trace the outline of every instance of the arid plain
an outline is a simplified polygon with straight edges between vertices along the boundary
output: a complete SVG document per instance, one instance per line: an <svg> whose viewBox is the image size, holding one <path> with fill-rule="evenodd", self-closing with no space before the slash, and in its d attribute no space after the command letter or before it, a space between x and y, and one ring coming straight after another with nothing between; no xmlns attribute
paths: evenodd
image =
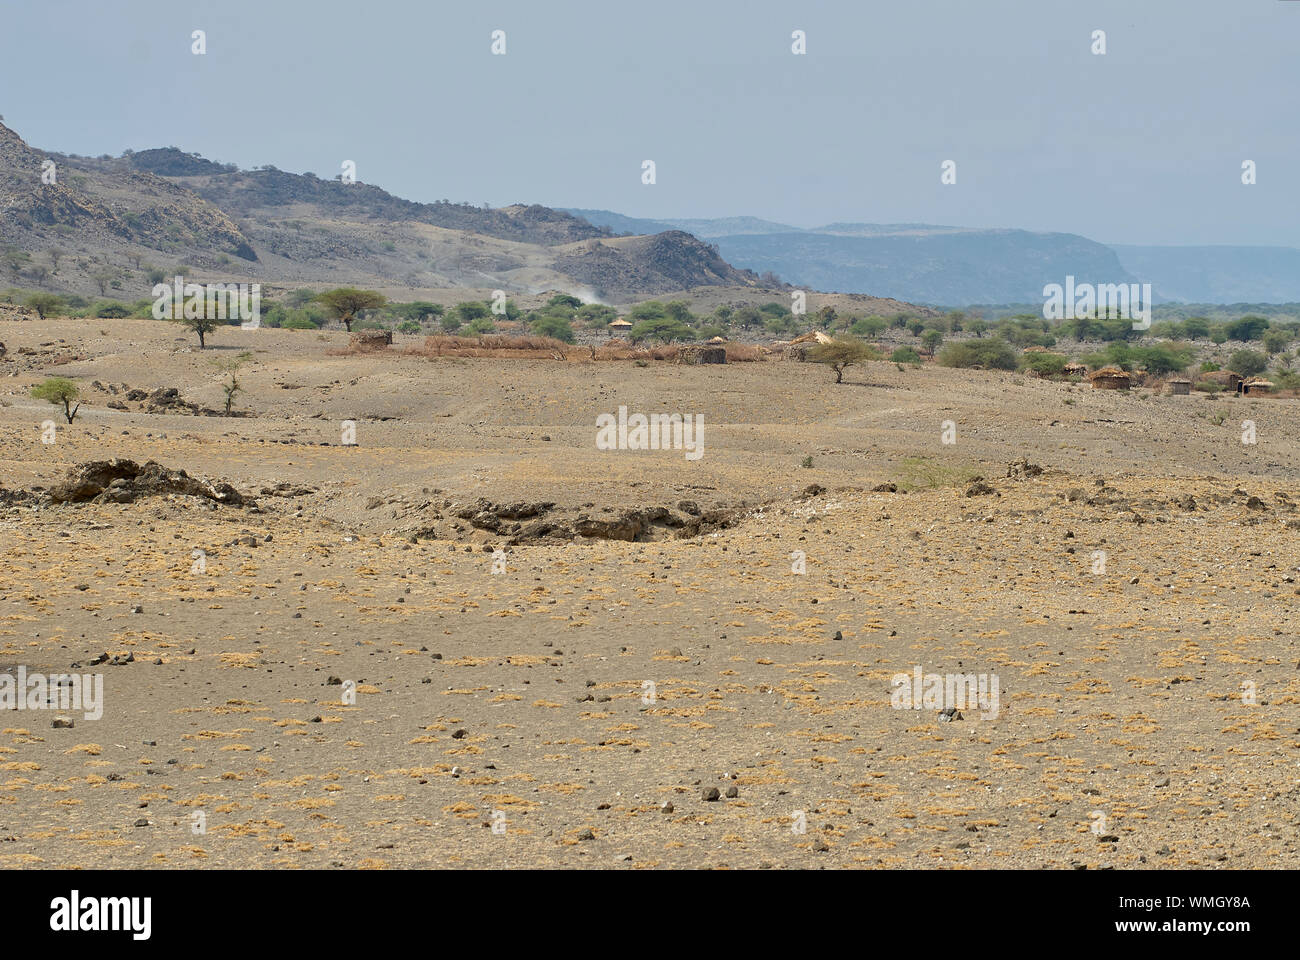
<svg viewBox="0 0 1300 960"><path fill-rule="evenodd" d="M1300 491L1296 401L1120 393L999 373L873 363L851 368L840 386L823 366L778 360L721 365L420 357L402 351L346 355L347 334L220 328L204 352L177 327L148 320L0 321L0 668L104 674L104 714L13 709L0 727L0 863L3 867L1055 867L1295 867L1300 864L1300 654L1295 641ZM119 502L50 503L70 468L116 457L232 484L244 504L120 487ZM920 666L925 673L997 674L1002 696L996 717L893 708L891 678ZM701 415L704 453L596 449L596 417L618 410ZM170 387L198 408L222 408L218 361L248 350L235 417L192 415L126 396ZM51 374L76 378L86 403L71 427L28 390ZM58 420L54 443L42 442L42 421Z"/></svg>

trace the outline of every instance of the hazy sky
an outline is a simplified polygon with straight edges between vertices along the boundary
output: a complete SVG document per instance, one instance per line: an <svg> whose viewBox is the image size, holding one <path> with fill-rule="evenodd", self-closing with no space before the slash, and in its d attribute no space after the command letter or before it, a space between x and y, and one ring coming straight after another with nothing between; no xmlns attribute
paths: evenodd
<svg viewBox="0 0 1300 960"><path fill-rule="evenodd" d="M1104 242L1300 244L1300 3L1283 0L627 0L364 0L178 2L174 0L6 0L0 37L0 113L33 147L92 155L172 145L224 162L335 176L344 160L356 161L357 177L405 198L603 208L650 218L752 215L803 226L833 222L918 222L1076 232ZM956 160L957 184L940 184L940 163ZM1257 185L1241 184L1242 161L1257 163ZM207 55L190 53L195 29L206 30ZM491 54L491 32L506 31L506 55ZM1107 55L1093 56L1091 34L1106 30ZM790 52L795 29L807 32L807 55ZM641 163L657 164L657 184L641 184Z"/></svg>

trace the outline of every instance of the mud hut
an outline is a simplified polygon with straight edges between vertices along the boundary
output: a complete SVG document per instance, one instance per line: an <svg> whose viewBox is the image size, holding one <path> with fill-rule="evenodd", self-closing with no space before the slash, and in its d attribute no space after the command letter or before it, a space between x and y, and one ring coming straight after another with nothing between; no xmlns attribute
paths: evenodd
<svg viewBox="0 0 1300 960"><path fill-rule="evenodd" d="M1198 378L1198 382L1216 384L1226 391L1235 392L1240 392L1240 385L1244 378L1240 374L1225 370L1203 372Z"/></svg>
<svg viewBox="0 0 1300 960"><path fill-rule="evenodd" d="M1253 377L1241 382L1239 390L1242 395L1256 395L1269 393L1274 387L1274 383L1262 377Z"/></svg>
<svg viewBox="0 0 1300 960"><path fill-rule="evenodd" d="M1115 366L1106 366L1088 375L1093 389L1129 390L1131 383L1131 377L1129 373Z"/></svg>
<svg viewBox="0 0 1300 960"><path fill-rule="evenodd" d="M1065 365L1062 371L1065 376L1077 376L1082 377L1087 375L1088 369L1086 365L1082 363L1072 362Z"/></svg>
<svg viewBox="0 0 1300 960"><path fill-rule="evenodd" d="M1167 392L1171 395L1190 395L1191 381L1186 379L1178 379L1172 379L1167 382Z"/></svg>

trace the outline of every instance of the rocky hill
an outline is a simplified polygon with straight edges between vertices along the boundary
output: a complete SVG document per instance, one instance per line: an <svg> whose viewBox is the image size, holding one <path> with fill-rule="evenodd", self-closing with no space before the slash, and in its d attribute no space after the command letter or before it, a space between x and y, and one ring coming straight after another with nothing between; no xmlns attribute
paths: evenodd
<svg viewBox="0 0 1300 960"><path fill-rule="evenodd" d="M258 259L247 238L225 212L177 184L151 173L127 170L108 174L57 154L47 154L30 147L9 128L0 125L0 238L34 254L46 251L44 244L66 245L74 253L68 274L77 276L77 261L83 261L83 273L98 264L109 264L114 254L130 262L141 248L163 251L171 247L215 255L230 255L250 262Z"/></svg>
<svg viewBox="0 0 1300 960"><path fill-rule="evenodd" d="M732 267L712 248L684 231L669 231L651 236L586 241L556 259L556 268L594 289L640 289L654 296L681 290L685 287L752 285L751 276Z"/></svg>
<svg viewBox="0 0 1300 960"><path fill-rule="evenodd" d="M149 296L151 270L205 280L261 282L285 286L357 285L377 288L399 299L460 299L496 288L523 294L552 289L582 291L586 296L620 304L700 286L760 287L756 275L725 263L716 249L677 229L651 237L615 238L609 229L568 213L533 204L491 208L446 202L420 203L399 198L374 185L285 172L270 166L246 171L170 147L96 158L41 152L0 123L0 243L19 253L3 261L11 285L132 301ZM54 177L41 177L52 161Z"/></svg>

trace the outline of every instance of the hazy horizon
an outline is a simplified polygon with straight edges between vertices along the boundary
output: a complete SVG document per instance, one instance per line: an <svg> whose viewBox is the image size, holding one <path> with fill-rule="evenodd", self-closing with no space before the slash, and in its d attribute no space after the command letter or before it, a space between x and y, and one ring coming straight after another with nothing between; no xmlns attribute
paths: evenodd
<svg viewBox="0 0 1300 960"><path fill-rule="evenodd" d="M344 160L356 161L358 178L404 198L605 209L648 220L752 216L805 228L835 222L936 224L1079 234L1116 245L1300 247L1300 185L1290 173L1300 142L1294 123L1300 4L1270 0L1152 0L1137 11L1117 0L1097 0L1085 9L1045 8L1023 0L995 0L977 7L944 0L898 8L884 3L837 11L774 0L616 9L581 0L546 9L512 0L473 10L395 0L367 4L364 17L343 0L321 0L313 16L243 0L176 5L144 0L120 9L73 1L7 10L10 28L0 40L0 75L13 98L0 103L7 124L39 149L95 156L171 145L222 162L336 176ZM957 184L940 184L940 163L957 162ZM492 30L506 31L506 56L492 55ZM1241 184L1242 161L1257 163L1257 184ZM1091 34L1106 30L1107 54L1093 56ZM641 163L655 160L657 183L641 184ZM790 52L795 29L806 31L807 54ZM206 55L190 52L195 29L206 31Z"/></svg>

